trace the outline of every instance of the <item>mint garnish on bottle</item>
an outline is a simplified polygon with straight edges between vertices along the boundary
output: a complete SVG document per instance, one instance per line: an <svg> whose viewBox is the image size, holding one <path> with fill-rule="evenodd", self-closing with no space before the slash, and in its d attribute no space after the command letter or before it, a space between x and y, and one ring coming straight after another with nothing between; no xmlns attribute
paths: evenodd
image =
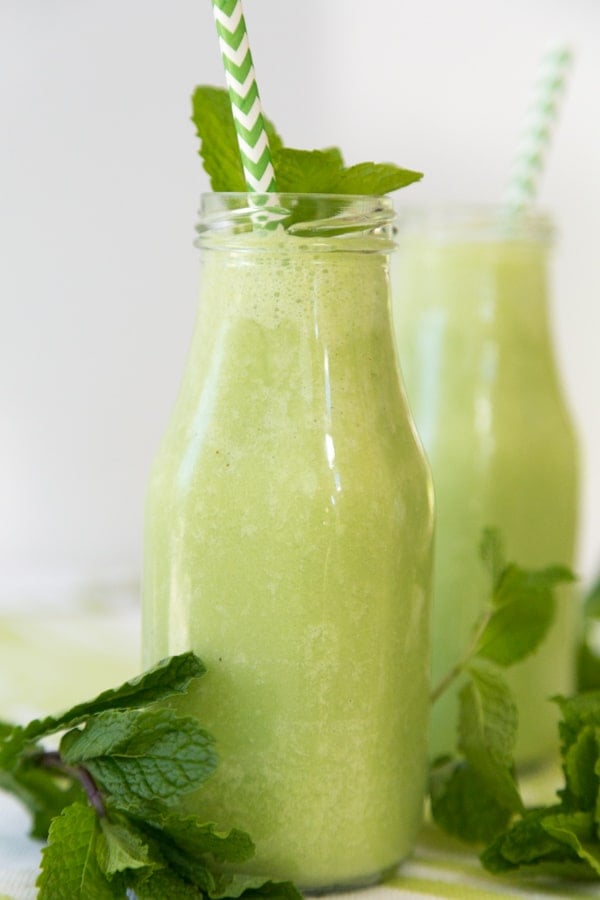
<svg viewBox="0 0 600 900"><path fill-rule="evenodd" d="M391 163L365 162L346 168L340 149L333 147L320 150L305 150L286 147L272 122L265 118L265 126L269 141L278 192L289 193L312 193L366 195L378 196L395 191L421 179L422 173L399 167ZM226 90L209 86L200 86L194 91L192 99L192 118L201 142L200 154L214 192L246 192L247 188L240 156L235 126L229 96Z"/></svg>

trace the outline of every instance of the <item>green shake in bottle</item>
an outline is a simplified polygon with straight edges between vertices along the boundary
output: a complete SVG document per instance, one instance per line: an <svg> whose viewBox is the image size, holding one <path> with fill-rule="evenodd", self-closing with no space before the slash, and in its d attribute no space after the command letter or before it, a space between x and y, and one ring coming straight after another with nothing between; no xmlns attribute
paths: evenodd
<svg viewBox="0 0 600 900"><path fill-rule="evenodd" d="M389 315L388 254L391 201L377 197L277 196L277 209L288 209L297 224L278 230L255 231L252 197L212 194L204 196L199 228L203 264L198 320L179 396L152 471L146 513L144 616L145 663L191 648L203 658L209 671L195 695L179 704L182 711L196 713L217 741L219 769L188 802L188 809L224 827L238 826L251 833L258 855L245 869L293 881L310 890L375 882L410 851L420 822L425 785L429 679L428 612L432 533L432 498L429 477L399 379Z"/></svg>
<svg viewBox="0 0 600 900"><path fill-rule="evenodd" d="M546 217L524 212L506 229L499 209L457 209L406 216L401 227L394 286L396 335L409 401L432 468L437 509L432 650L434 684L442 678L467 647L480 608L489 595L489 579L477 552L483 528L492 527L501 532L507 559L533 569L559 564L574 568L578 512L578 455L574 431L557 372L549 320L547 263L551 239L550 225ZM570 692L573 685L574 639L577 611L572 589L563 587L557 593L557 618L550 634L536 654L509 670L508 678L518 698L519 722L518 762L523 766L540 761L556 749L556 711L549 697ZM431 752L435 754L453 749L456 736L456 690L440 698L432 712Z"/></svg>

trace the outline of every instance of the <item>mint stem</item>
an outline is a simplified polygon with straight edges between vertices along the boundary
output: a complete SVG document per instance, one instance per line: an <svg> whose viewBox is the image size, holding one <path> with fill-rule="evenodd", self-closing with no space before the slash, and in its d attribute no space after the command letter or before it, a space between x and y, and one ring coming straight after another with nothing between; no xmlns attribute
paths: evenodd
<svg viewBox="0 0 600 900"><path fill-rule="evenodd" d="M431 705L441 696L460 675L468 664L473 656L480 639L486 628L494 611L494 607L491 603L481 616L478 626L475 630L473 638L462 657L443 677L431 693L430 699Z"/></svg>
<svg viewBox="0 0 600 900"><path fill-rule="evenodd" d="M106 817L106 811L102 797L98 788L88 770L81 766L70 766L64 762L58 751L45 751L35 757L35 761L42 767L48 769L53 769L71 778L79 781L85 792L91 805L94 809L100 818Z"/></svg>

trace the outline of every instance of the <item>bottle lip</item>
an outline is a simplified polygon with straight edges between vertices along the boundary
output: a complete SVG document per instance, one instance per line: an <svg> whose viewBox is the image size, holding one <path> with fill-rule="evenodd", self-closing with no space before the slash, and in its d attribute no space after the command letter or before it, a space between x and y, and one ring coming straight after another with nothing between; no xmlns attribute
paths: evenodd
<svg viewBox="0 0 600 900"><path fill-rule="evenodd" d="M286 192L267 194L259 194L236 192L211 192L202 194L198 220L196 246L227 246L231 238L237 246L244 237L254 240L260 238L265 250L270 242L263 240L270 235L274 240L278 237L306 239L312 249L321 246L325 249L356 249L356 241L368 242L372 250L377 252L392 248L392 227L396 217L393 201L390 196Z"/></svg>
<svg viewBox="0 0 600 900"><path fill-rule="evenodd" d="M524 242L546 246L553 242L556 232L550 212L536 207L513 214L500 204L432 204L421 206L405 207L397 211L396 234L424 237L439 243L466 241L493 243Z"/></svg>

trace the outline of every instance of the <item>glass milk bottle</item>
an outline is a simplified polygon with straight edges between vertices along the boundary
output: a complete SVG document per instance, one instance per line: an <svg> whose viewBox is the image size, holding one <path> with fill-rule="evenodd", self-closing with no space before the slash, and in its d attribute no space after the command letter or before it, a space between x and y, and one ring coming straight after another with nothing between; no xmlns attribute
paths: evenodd
<svg viewBox="0 0 600 900"><path fill-rule="evenodd" d="M500 209L467 209L408 214L403 220L395 269L395 330L409 402L432 469L437 511L433 609L432 664L434 685L466 649L482 599L489 596L489 577L477 553L483 528L497 528L503 537L507 559L528 568L542 568L555 563L573 567L577 525L578 493L577 447L573 427L558 377L549 322L547 265L551 244L551 227L545 216L525 214L509 228L502 226ZM550 634L539 651L510 670L508 677L518 697L520 732L516 758L522 766L536 762L559 748L555 708L547 698L572 690L576 612L573 592L569 588L558 591L558 616ZM456 693L441 697L433 709L431 748L434 754L453 749L456 735Z"/></svg>
<svg viewBox="0 0 600 900"><path fill-rule="evenodd" d="M182 711L196 713L216 739L221 765L186 807L224 828L237 826L251 833L258 853L245 870L293 880L306 890L374 883L409 852L420 822L425 784L429 678L428 611L432 533L432 494L428 470L412 424L398 374L390 320L388 266L393 208L387 198L284 195L270 198L281 226L257 227L256 199L243 195L204 195L198 232L202 258L201 295L195 332L175 409L152 469L146 508L144 608L145 663L192 648L209 668L194 697L179 704Z"/></svg>

